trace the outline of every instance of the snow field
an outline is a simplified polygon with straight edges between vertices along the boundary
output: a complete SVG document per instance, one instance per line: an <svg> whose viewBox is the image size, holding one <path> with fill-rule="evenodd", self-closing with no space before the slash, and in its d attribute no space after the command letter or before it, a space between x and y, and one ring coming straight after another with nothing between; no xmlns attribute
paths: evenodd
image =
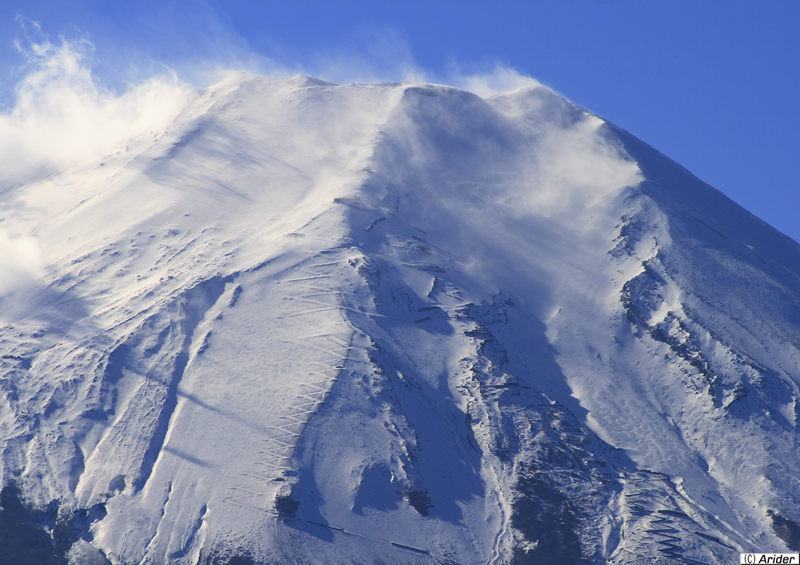
<svg viewBox="0 0 800 565"><path fill-rule="evenodd" d="M73 550L73 563L90 554L117 564L206 563L238 556L260 562L534 563L726 562L739 551L785 549L772 514L799 521L796 449L800 249L638 140L538 85L489 98L438 85L334 85L303 77L273 80L241 75L191 97L172 125L125 140L105 155L4 188L0 202L0 242L7 245L0 303L2 481L19 483L27 499L41 506L58 500L63 512L93 511Z"/></svg>

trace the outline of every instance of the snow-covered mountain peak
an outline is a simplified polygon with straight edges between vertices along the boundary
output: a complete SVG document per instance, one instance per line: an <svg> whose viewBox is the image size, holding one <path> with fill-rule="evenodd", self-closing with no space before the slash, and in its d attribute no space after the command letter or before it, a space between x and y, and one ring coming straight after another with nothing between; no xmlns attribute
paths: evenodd
<svg viewBox="0 0 800 565"><path fill-rule="evenodd" d="M280 80L237 74L191 97L169 126L140 133L97 159L4 187L0 197L0 243L6 244L0 290L2 484L1 519L44 537L41 550L74 563L211 564L311 562L572 563L728 562L739 550L782 550L797 546L797 398L800 379L800 248L629 134L537 85L485 98L456 88L425 84L336 85L303 76Z"/></svg>

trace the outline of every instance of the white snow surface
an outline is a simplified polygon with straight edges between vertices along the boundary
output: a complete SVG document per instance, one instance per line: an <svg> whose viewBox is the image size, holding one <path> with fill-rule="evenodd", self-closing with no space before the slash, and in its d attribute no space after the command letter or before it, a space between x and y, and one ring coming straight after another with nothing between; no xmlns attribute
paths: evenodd
<svg viewBox="0 0 800 565"><path fill-rule="evenodd" d="M0 475L3 485L16 484L32 507L58 503L60 520L83 511L68 556L72 563L154 564L299 563L734 563L739 551L786 551L800 540L800 456L797 427L800 348L800 247L632 136L538 85L486 98L453 88L426 84L336 85L304 77L282 80L238 75L193 96L167 129L143 132L97 158L0 184Z"/></svg>

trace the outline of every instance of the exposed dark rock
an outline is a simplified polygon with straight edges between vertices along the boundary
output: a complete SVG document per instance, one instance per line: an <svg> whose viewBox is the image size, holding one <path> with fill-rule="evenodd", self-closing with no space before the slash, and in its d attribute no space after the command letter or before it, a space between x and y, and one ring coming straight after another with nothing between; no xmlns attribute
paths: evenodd
<svg viewBox="0 0 800 565"><path fill-rule="evenodd" d="M535 473L521 477L517 484L517 489L521 496L513 503L512 526L523 534L527 544L514 549L514 565L521 565L547 563L579 564L588 563L582 556L582 548L580 538L576 530L577 521L572 503L561 493Z"/></svg>
<svg viewBox="0 0 800 565"><path fill-rule="evenodd" d="M406 493L406 497L410 505L421 515L428 516L430 508L432 507L431 498L428 492L421 490L410 490Z"/></svg>
<svg viewBox="0 0 800 565"><path fill-rule="evenodd" d="M13 483L9 483L0 492L0 561L0 565L66 565L63 531L54 532L57 516L57 505L53 504L44 510L37 510L23 503L19 488Z"/></svg>
<svg viewBox="0 0 800 565"><path fill-rule="evenodd" d="M285 520L289 520L294 518L299 507L299 502L293 499L289 493L285 495L279 495L275 497L274 506L280 518Z"/></svg>
<svg viewBox="0 0 800 565"><path fill-rule="evenodd" d="M772 521L772 526L773 530L778 537L786 543L787 547L794 551L800 550L800 525L793 521L777 513L770 513Z"/></svg>

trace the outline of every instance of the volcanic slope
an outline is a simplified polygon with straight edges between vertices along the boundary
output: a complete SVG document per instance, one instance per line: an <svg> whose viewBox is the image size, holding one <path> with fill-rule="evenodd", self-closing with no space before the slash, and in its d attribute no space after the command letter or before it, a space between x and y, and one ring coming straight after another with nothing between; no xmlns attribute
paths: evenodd
<svg viewBox="0 0 800 565"><path fill-rule="evenodd" d="M0 240L7 244L0 310L1 524L16 524L0 540L0 563L30 562L32 554L74 564L421 563L731 563L740 551L784 551L800 547L797 404L800 369L800 247L637 139L538 85L484 99L456 88L424 84L335 85L304 77L282 80L238 75L192 97L167 130L146 132L99 159L5 183L0 194Z"/></svg>

